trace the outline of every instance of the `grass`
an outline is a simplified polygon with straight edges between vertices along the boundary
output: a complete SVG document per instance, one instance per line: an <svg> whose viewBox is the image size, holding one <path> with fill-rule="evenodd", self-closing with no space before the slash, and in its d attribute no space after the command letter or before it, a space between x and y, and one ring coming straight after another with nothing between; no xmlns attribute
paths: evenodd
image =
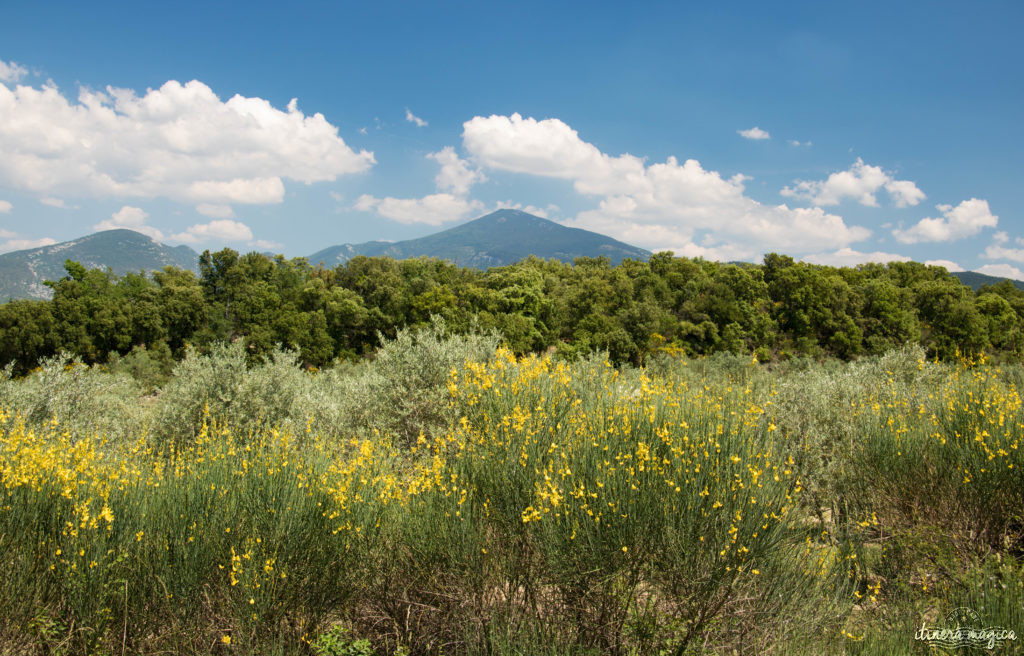
<svg viewBox="0 0 1024 656"><path fill-rule="evenodd" d="M283 352L261 365L249 365L235 346L185 360L155 394L129 377L54 359L26 379L0 381L0 555L7 575L0 581L0 653L611 654L714 654L923 653L928 648L913 636L923 622L935 627L953 607L969 606L989 625L1024 631L1022 547L1024 464L1019 442L1024 428L1016 365L928 363L913 348L849 365L797 363L771 367L731 355L693 361L666 356L646 370L612 367L600 357L567 362L539 356L516 358L490 336L450 337L437 325L432 331L400 335L375 361L308 374Z"/></svg>

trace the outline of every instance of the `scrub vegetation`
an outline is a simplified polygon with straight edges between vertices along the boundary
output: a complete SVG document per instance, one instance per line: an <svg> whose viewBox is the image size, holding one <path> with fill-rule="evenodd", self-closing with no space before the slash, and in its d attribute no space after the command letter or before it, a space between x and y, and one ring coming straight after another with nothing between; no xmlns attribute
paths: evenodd
<svg viewBox="0 0 1024 656"><path fill-rule="evenodd" d="M647 345L642 367L587 349L524 354L486 326L465 327L435 318L426 326L379 336L376 354L316 370L302 349L262 348L255 336L197 349L169 340L168 372L159 359L130 353L97 365L70 354L49 357L23 376L11 365L0 385L0 653L23 654L878 654L920 654L928 648L913 637L922 622L934 627L955 607L972 607L988 625L1024 631L1024 474L1023 368L1008 357L935 360L937 352L913 343L847 362L798 357L759 362L757 355L722 352L697 357L686 348ZM340 305L360 306L347 291L328 286ZM522 295L508 301L529 305L544 298Z"/></svg>

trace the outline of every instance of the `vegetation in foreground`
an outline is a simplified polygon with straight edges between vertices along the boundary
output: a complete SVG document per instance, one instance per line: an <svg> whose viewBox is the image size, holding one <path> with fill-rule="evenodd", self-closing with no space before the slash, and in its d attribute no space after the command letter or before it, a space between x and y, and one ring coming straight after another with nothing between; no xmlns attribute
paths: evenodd
<svg viewBox="0 0 1024 656"><path fill-rule="evenodd" d="M664 353L643 369L616 368L599 356L566 362L547 356L516 356L491 335L445 336L439 326L432 331L400 332L373 360L310 374L286 351L252 365L241 342L186 357L156 394L129 376L57 357L26 378L0 381L0 562L0 653L616 654L925 653L915 629L937 624L952 607L972 607L988 624L1024 632L1022 545L1024 494L1020 365L930 363L913 347L851 363L794 361L771 368L728 353L697 360Z"/></svg>

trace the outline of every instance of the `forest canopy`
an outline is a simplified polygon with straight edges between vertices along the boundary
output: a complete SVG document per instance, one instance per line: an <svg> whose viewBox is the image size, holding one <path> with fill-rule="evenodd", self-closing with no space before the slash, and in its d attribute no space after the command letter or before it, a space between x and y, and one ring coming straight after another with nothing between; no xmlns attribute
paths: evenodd
<svg viewBox="0 0 1024 656"><path fill-rule="evenodd" d="M452 333L496 329L515 353L553 350L566 357L606 350L612 362L642 365L652 354L665 350L701 355L721 351L752 354L763 360L803 356L849 359L883 352L906 343L920 343L931 358L950 359L959 354L1014 354L1024 348L1024 293L1007 281L972 291L942 268L907 261L840 268L801 263L785 255L767 254L761 264L728 264L656 253L649 261L627 260L614 267L606 258L577 258L572 264L534 258L482 271L427 258L401 260L360 256L331 269L312 265L305 259L223 250L201 254L199 275L169 266L155 273L118 276L67 260L63 279L48 282L54 296L48 301L14 300L0 306L0 363L13 362L15 374L32 369L41 359L65 350L90 364L131 361L166 370L190 348L206 351L218 342L243 340L252 359L260 360L278 345L296 351L306 367L321 367L370 353L401 328L427 324L433 316L441 316Z"/></svg>

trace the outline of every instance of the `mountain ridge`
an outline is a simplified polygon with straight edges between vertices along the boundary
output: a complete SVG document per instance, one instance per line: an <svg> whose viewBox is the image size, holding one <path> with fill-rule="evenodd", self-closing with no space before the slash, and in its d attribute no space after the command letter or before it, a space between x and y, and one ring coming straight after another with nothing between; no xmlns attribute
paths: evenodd
<svg viewBox="0 0 1024 656"><path fill-rule="evenodd" d="M503 209L425 237L395 242L371 241L358 244L343 243L325 248L307 257L310 264L334 267L360 255L403 259L423 256L449 260L460 266L479 268L508 265L530 256L572 262L575 258L607 256L614 265L627 258L647 260L651 252L591 231L569 227L517 210ZM198 254L188 246L166 246L143 234L127 229L114 229L90 234L76 239L40 247L0 254L0 303L10 299L49 299L53 291L42 283L64 277L64 260L74 260L89 268L109 268L117 275L133 272L158 270L167 265L198 272ZM975 292L982 286L1001 282L1004 278L968 271L950 273ZM1012 284L1024 291L1024 281L1011 280Z"/></svg>
<svg viewBox="0 0 1024 656"><path fill-rule="evenodd" d="M969 287L976 292L983 286L996 284L1004 280L1008 280L1019 289L1024 290L1024 281L1016 280L1010 278L1000 277L973 271L961 271L957 272L951 272L951 275L961 281L962 284Z"/></svg>
<svg viewBox="0 0 1024 656"><path fill-rule="evenodd" d="M479 268L508 265L532 255L545 259L554 258L569 263L577 257L607 256L615 265L627 258L647 260L651 252L591 231L569 227L518 210L502 209L462 224L424 237L396 242L371 241L359 244L344 243L323 249L309 256L308 260L314 265L321 263L329 267L341 264L358 255L373 256L389 256L398 259L423 256L449 260L460 266Z"/></svg>
<svg viewBox="0 0 1024 656"><path fill-rule="evenodd" d="M70 259L78 262L87 268L110 268L117 275L133 272L158 270L167 265L198 272L198 254L188 246L169 246L162 244L143 234L127 229L114 229L90 234L76 239L40 247L10 252L0 255L0 303L10 299L49 299L53 291L42 283L47 280L57 280L65 276L64 262Z"/></svg>

